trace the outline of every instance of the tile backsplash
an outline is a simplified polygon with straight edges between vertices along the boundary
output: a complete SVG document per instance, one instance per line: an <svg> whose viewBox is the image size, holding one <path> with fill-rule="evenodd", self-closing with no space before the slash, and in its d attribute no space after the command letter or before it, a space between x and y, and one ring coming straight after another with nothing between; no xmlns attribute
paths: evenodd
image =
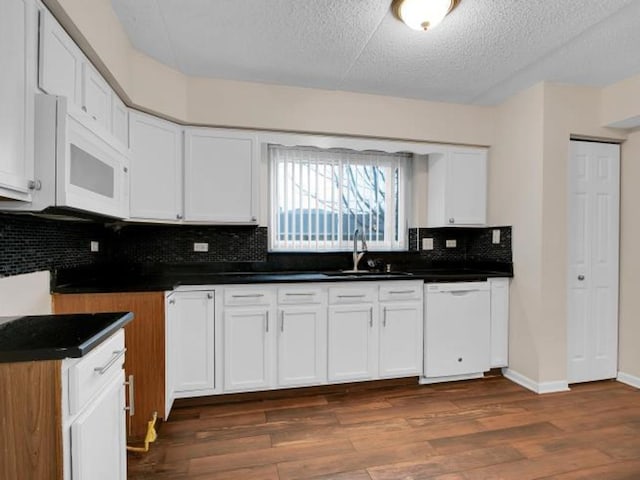
<svg viewBox="0 0 640 480"><path fill-rule="evenodd" d="M252 268L302 269L306 266L339 269L349 268L352 256L348 253L322 254L268 254L268 232L266 227L244 226L199 226L128 224L104 225L100 223L63 221L30 215L0 214L0 277L37 271L99 265L207 265L224 267L224 263L244 262L254 264ZM384 263L406 265L415 263L472 261L511 262L511 226L485 228L409 228L409 252L371 253L369 257L378 258ZM424 238L433 238L434 249L429 251L418 248ZM194 243L208 243L208 252L194 252ZM500 230L500 244L492 244L492 232L495 228ZM91 241L99 241L99 252L90 252ZM445 248L445 240L456 240L456 248Z"/></svg>
<svg viewBox="0 0 640 480"><path fill-rule="evenodd" d="M511 233L511 226L503 226L499 227L474 228L452 227L430 228L409 228L409 251L419 251L422 256L434 261L477 261L512 262ZM433 250L422 250L422 240L430 237L433 241ZM500 230L500 241L496 245L492 241L493 230ZM447 240L455 240L457 246L451 247L446 246Z"/></svg>

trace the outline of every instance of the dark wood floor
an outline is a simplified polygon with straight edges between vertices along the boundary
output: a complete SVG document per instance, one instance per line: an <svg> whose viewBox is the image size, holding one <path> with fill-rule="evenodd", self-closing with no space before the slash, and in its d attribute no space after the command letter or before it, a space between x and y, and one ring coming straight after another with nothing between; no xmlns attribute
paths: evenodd
<svg viewBox="0 0 640 480"><path fill-rule="evenodd" d="M159 439L147 455L129 454L129 479L235 479L283 479L385 480L412 479L464 480L487 479L640 479L640 391L613 381L577 385L570 392L538 396L497 375L487 379L427 386L408 385L392 386L386 385L371 389L355 387L347 391L307 395L298 394L285 399L267 399L211 406L190 406L174 409L171 419L162 426Z"/></svg>

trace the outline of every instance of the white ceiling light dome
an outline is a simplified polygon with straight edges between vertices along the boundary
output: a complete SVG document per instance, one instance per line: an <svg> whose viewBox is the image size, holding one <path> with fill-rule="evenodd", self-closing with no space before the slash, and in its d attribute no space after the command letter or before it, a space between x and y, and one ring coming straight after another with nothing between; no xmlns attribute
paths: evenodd
<svg viewBox="0 0 640 480"><path fill-rule="evenodd" d="M394 0L392 6L394 14L409 27L415 30L425 31L438 25L444 18L451 11L459 4L460 0Z"/></svg>

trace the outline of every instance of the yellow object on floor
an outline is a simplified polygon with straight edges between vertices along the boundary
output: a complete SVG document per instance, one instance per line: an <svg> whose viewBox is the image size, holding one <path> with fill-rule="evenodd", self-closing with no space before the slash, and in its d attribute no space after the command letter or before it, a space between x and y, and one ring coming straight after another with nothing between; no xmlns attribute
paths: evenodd
<svg viewBox="0 0 640 480"><path fill-rule="evenodd" d="M127 446L127 451L137 452L141 452L145 453L149 451L149 445L154 442L157 438L157 433L155 429L155 425L157 420L157 412L154 412L153 417L148 423L147 434L146 432L144 443L144 447L139 447Z"/></svg>

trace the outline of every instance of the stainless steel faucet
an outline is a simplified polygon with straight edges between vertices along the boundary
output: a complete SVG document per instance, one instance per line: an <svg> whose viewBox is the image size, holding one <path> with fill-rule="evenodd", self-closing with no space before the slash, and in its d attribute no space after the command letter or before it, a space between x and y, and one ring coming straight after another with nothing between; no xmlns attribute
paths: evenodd
<svg viewBox="0 0 640 480"><path fill-rule="evenodd" d="M359 229L355 229L354 233L353 242L353 267L352 271L355 272L361 271L358 268L358 264L367 251L367 246L364 234L365 233L361 233L361 252L358 252L357 246L357 242L358 234L360 233Z"/></svg>

